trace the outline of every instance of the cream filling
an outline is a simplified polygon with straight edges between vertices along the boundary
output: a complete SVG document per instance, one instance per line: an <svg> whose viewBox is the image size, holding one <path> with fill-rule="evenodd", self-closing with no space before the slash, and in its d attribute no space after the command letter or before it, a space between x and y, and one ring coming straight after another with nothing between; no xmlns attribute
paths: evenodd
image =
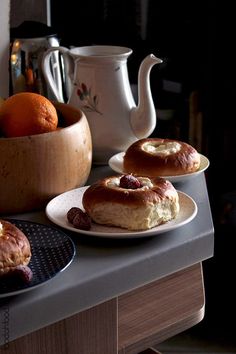
<svg viewBox="0 0 236 354"><path fill-rule="evenodd" d="M136 177L139 181L141 183L141 187L136 189L146 190L149 189L153 187L153 185L150 179L145 177ZM110 179L107 183L107 187L110 188L120 188L120 178L118 177L117 177Z"/></svg>
<svg viewBox="0 0 236 354"><path fill-rule="evenodd" d="M146 152L156 155L163 155L167 156L171 154L177 153L181 148L181 144L180 144L177 142L169 142L157 145L154 141L153 143L148 142L143 144L142 149Z"/></svg>
<svg viewBox="0 0 236 354"><path fill-rule="evenodd" d="M3 236L3 226L1 222L0 223L0 237Z"/></svg>

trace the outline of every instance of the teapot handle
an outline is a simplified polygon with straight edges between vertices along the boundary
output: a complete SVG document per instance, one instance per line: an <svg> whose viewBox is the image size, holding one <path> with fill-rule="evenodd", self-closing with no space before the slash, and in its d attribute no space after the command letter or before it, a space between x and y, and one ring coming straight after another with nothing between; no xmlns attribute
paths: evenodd
<svg viewBox="0 0 236 354"><path fill-rule="evenodd" d="M65 47L59 46L57 47L52 47L47 50L43 55L41 64L42 66L42 71L46 82L52 91L56 99L60 102L64 102L64 99L62 95L62 89L61 87L59 88L57 83L52 74L52 70L53 70L51 63L51 57L53 52L58 51L62 53L63 54L68 54L66 53L70 50Z"/></svg>

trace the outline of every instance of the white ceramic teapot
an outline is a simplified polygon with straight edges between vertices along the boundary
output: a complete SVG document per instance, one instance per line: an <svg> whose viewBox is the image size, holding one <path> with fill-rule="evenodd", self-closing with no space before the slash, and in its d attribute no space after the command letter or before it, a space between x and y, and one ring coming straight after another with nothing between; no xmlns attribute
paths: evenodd
<svg viewBox="0 0 236 354"><path fill-rule="evenodd" d="M155 64L163 62L152 54L148 55L142 62L139 69L138 88L138 105L136 106L132 93L129 81L127 66L127 59L132 52L130 48L115 46L87 46L85 47L76 47L72 49L68 49L64 47L51 48L45 52L42 62L42 67L47 83L51 88L58 101L62 101L62 97L58 92L55 82L51 74L50 65L50 57L54 50L59 50L63 55L65 67L65 75L70 78L71 85L68 86L69 96L68 103L83 110L88 120L92 136L93 152L93 162L97 164L106 164L111 156L121 151L125 151L129 145L138 139L147 137L152 133L156 125L156 114L151 92L150 87L150 70Z"/></svg>

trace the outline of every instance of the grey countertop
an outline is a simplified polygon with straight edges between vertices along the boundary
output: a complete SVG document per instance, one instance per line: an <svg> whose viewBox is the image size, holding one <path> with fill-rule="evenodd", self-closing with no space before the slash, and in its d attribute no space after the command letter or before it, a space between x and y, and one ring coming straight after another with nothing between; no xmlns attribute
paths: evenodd
<svg viewBox="0 0 236 354"><path fill-rule="evenodd" d="M151 237L131 239L106 239L81 235L72 232L64 231L70 235L76 245L76 255L72 263L62 272L40 287L21 294L0 299L0 320L2 324L7 311L10 316L8 332L10 336L9 340L13 340L26 334L63 319L138 287L194 264L205 260L213 256L214 242L214 231L205 178L204 173L184 182L176 184L176 188L188 194L196 201L198 208L197 216L189 223L174 230ZM51 225L43 210L42 211L11 216L18 219L34 221ZM98 178L114 174L107 166L93 168L92 173L87 184L94 182ZM0 344L4 343L3 329L0 329Z"/></svg>

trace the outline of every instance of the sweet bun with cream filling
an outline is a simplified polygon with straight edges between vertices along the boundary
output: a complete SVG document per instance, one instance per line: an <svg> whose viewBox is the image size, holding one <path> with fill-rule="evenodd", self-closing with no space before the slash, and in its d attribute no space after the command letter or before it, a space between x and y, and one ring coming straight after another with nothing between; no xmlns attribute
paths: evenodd
<svg viewBox="0 0 236 354"><path fill-rule="evenodd" d="M131 175L120 175L103 178L87 188L83 195L82 201L84 209L94 222L105 225L121 227L130 230L146 230L167 222L175 218L179 212L179 199L178 194L171 182L162 178L135 177Z"/></svg>
<svg viewBox="0 0 236 354"><path fill-rule="evenodd" d="M123 168L125 173L131 173L143 176L171 176L182 175L196 172L200 166L200 156L196 149L190 145L184 142L176 140L156 138L145 138L137 141L131 145L129 147L125 153L123 163Z"/></svg>
<svg viewBox="0 0 236 354"><path fill-rule="evenodd" d="M0 219L0 277L9 273L15 269L20 266L27 266L30 261L31 257L31 249L29 241L25 234L18 228L12 223L5 220Z"/></svg>

